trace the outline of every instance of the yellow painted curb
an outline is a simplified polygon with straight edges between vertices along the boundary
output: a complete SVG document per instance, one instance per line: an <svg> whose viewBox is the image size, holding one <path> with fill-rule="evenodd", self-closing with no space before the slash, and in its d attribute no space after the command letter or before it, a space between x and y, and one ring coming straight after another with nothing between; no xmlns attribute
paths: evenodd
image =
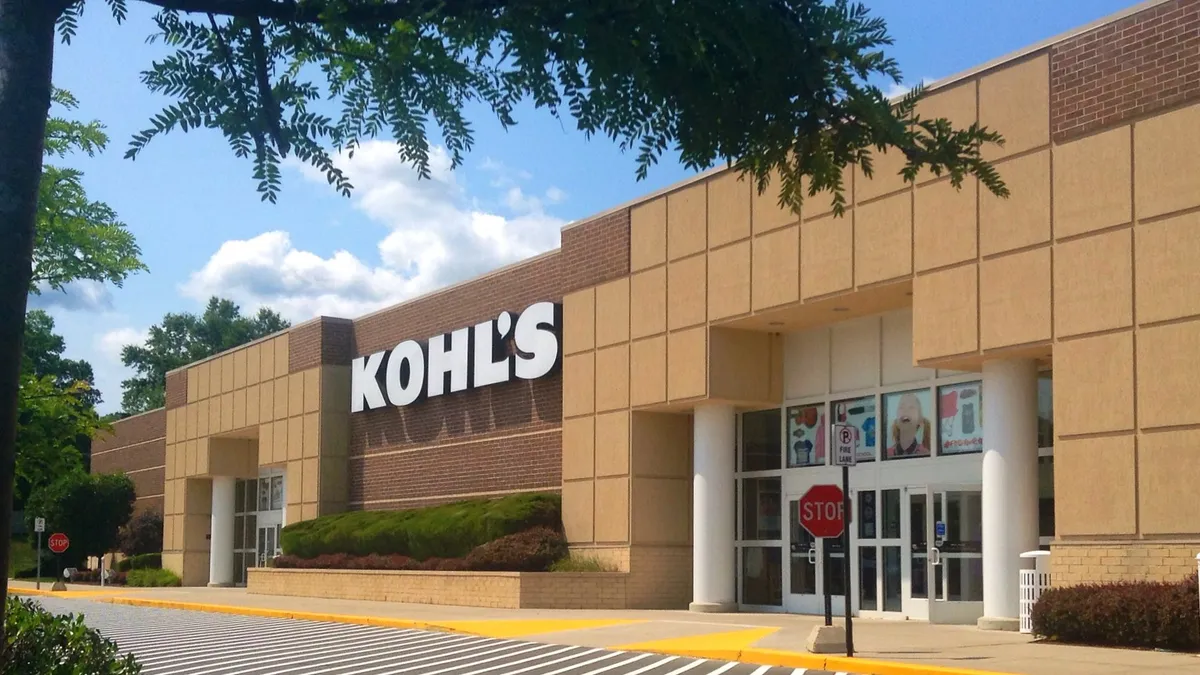
<svg viewBox="0 0 1200 675"><path fill-rule="evenodd" d="M124 593L124 590L100 590L78 591L56 591L35 589L19 588L9 588L8 593L14 595L43 596L66 598L91 598L105 596L111 596Z"/></svg>
<svg viewBox="0 0 1200 675"><path fill-rule="evenodd" d="M737 649L705 648L683 649L669 649L638 647L632 644L632 649L685 657L724 661L734 661L767 666L843 672L858 675L1012 675L998 672L928 665L890 662L879 660L821 655L790 651L753 648Z"/></svg>
<svg viewBox="0 0 1200 675"><path fill-rule="evenodd" d="M779 631L779 627L763 627L724 632L704 633L688 636L622 645L613 649L665 653L685 652L694 650L739 652L750 648L758 641Z"/></svg>

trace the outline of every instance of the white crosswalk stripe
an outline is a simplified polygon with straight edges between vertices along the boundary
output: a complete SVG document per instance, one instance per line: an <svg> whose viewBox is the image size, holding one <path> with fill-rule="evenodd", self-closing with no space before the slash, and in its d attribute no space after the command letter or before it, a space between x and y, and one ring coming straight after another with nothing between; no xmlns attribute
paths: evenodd
<svg viewBox="0 0 1200 675"><path fill-rule="evenodd" d="M52 612L82 614L87 624L115 642L123 653L133 653L147 675L828 675L823 671L783 668L604 649L391 628L138 607L44 597L36 600Z"/></svg>

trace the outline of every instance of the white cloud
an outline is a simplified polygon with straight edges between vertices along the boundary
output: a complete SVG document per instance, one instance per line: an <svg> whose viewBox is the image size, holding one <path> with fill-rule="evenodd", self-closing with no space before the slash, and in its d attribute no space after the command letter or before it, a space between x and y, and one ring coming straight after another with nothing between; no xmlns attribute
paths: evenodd
<svg viewBox="0 0 1200 675"><path fill-rule="evenodd" d="M99 334L95 338L95 348L100 354L116 363L120 363L121 353L125 345L143 344L148 337L148 330L129 327L122 327Z"/></svg>
<svg viewBox="0 0 1200 675"><path fill-rule="evenodd" d="M566 192L556 186L552 186L547 189L545 195L548 202L553 203L558 203L564 201L567 197Z"/></svg>
<svg viewBox="0 0 1200 675"><path fill-rule="evenodd" d="M214 294L233 299L250 311L266 304L296 322L320 314L352 317L419 295L556 247L563 220L546 213L541 199L527 194L516 184L528 176L487 158L480 166L497 180L492 185L504 189L499 198L502 210L480 206L480 196L469 194L453 172L446 151L436 147L431 154L431 179L421 180L390 143L376 141L363 144L352 157L339 157L338 162L355 184L353 206L389 230L377 246L380 265L373 265L351 251L339 250L327 258L295 247L286 231L273 231L245 240L228 241L183 285L184 294L202 301ZM295 165L307 178L324 183L324 177L310 167Z"/></svg>
<svg viewBox="0 0 1200 675"><path fill-rule="evenodd" d="M82 280L67 283L62 291L56 290L43 283L39 284L39 294L30 294L27 305L29 309L57 309L82 312L99 312L111 309L113 305L111 292L108 286L100 282L88 280Z"/></svg>
<svg viewBox="0 0 1200 675"><path fill-rule="evenodd" d="M904 83L896 84L894 83L884 90L885 96L889 99L896 99L905 95L915 87L916 83ZM928 77L923 77L918 81L927 88L936 81L932 78Z"/></svg>

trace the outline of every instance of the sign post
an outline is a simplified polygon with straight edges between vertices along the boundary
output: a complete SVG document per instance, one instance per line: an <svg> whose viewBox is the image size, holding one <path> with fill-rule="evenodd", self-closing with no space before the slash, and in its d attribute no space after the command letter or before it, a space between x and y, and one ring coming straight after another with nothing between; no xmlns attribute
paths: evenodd
<svg viewBox="0 0 1200 675"><path fill-rule="evenodd" d="M856 459L858 435L856 428L851 425L839 424L834 426L834 465L842 467L842 484L843 512L848 515L852 510L849 485L849 467L856 465ZM845 580L846 592L844 603L846 639L846 652L848 657L854 656L852 617L850 592L851 563L850 527L842 527L843 562L843 576Z"/></svg>
<svg viewBox="0 0 1200 675"><path fill-rule="evenodd" d="M51 552L57 555L64 553L69 547L69 538L64 533L53 533L48 540L48 546ZM60 580L55 582L55 587L51 590L65 590L65 586ZM58 565L61 575L62 571L62 560L58 557Z"/></svg>
<svg viewBox="0 0 1200 675"><path fill-rule="evenodd" d="M34 529L37 534L37 540L36 587L40 591L41 568L42 556L42 535L45 529L45 518L36 516Z"/></svg>
<svg viewBox="0 0 1200 675"><path fill-rule="evenodd" d="M846 509L843 491L836 485L817 485L810 488L801 498L799 505L801 526L815 538L824 539L822 557L824 570L828 570L831 559L828 540L841 536L845 529L845 517ZM824 576L825 612L825 626L832 626L832 606L830 576L827 572Z"/></svg>

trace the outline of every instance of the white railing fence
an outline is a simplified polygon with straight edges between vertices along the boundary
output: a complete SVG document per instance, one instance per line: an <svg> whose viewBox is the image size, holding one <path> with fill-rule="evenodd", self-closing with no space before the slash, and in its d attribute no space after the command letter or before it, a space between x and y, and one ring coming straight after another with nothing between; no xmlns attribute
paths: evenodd
<svg viewBox="0 0 1200 675"><path fill-rule="evenodd" d="M1026 634L1032 633L1032 609L1045 590L1049 589L1051 576L1048 569L1050 552L1038 550L1021 553L1022 558L1034 560L1035 569L1020 569L1019 589L1020 595L1019 611L1020 615L1020 632Z"/></svg>

